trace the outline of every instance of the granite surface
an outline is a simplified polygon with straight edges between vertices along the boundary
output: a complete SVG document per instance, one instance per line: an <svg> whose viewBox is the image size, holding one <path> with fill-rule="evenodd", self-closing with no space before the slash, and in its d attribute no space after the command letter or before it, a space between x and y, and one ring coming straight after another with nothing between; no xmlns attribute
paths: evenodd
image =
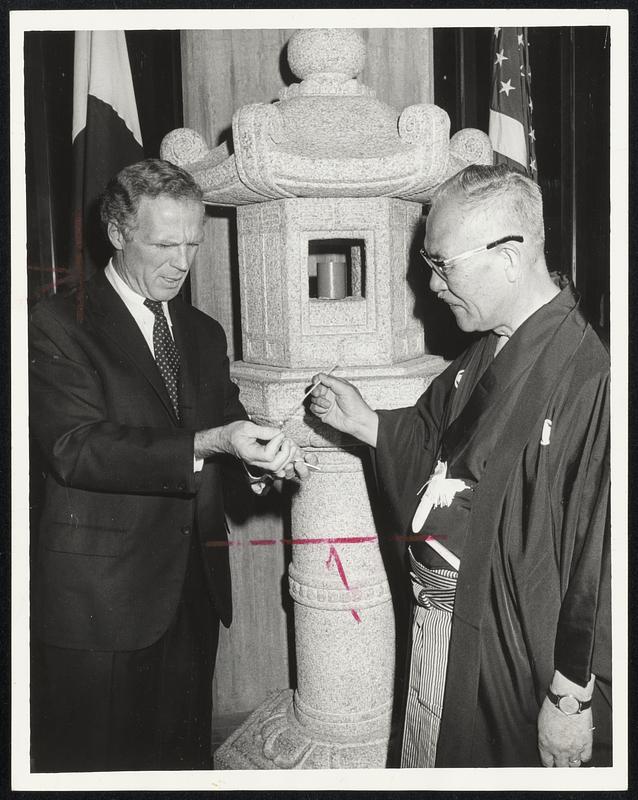
<svg viewBox="0 0 638 800"><path fill-rule="evenodd" d="M421 206L417 203L388 198L297 198L240 207L237 216L243 355L246 363L298 368L322 364L347 366L366 365L392 365L422 356L424 352L423 328L413 311L415 300L406 280L407 265L421 219ZM358 257L354 261L351 293L340 301L311 297L308 259L312 244L328 240L357 244Z"/></svg>
<svg viewBox="0 0 638 800"><path fill-rule="evenodd" d="M237 206L293 197L394 197L426 202L437 185L468 163L493 163L488 135L478 129L465 129L450 140L450 122L446 111L432 104L414 104L399 113L376 98L373 90L357 80L366 59L365 41L354 29L305 29L294 32L287 49L290 68L301 80L281 92L277 103L253 103L236 110L232 124L232 153L219 147L210 149L200 135L186 127L169 132L162 142L159 155L191 171L204 191L206 203Z"/></svg>
<svg viewBox="0 0 638 800"><path fill-rule="evenodd" d="M353 381L373 408L389 408L413 404L446 362L425 352L422 326L414 313L414 299L406 278L424 203L439 183L469 163L492 163L492 152L486 134L467 128L450 139L448 114L433 104L415 104L399 113L376 99L374 91L357 80L367 58L364 40L355 30L308 29L295 32L288 44L289 66L301 80L284 89L275 104L256 103L239 108L233 117L232 144L211 149L198 133L185 128L171 132L163 141L161 155L191 172L203 189L206 203L238 206L237 220L243 356L231 369L251 418L280 426L317 459L319 468L292 494L290 512L292 557L287 581L294 604L297 688L271 695L216 752L215 763L219 769L266 769L384 767L387 755L395 664L393 607L368 494L362 444L333 430L308 413L301 400L313 374L337 366L333 374ZM312 293L319 252L328 251L347 261L347 297L326 300Z"/></svg>

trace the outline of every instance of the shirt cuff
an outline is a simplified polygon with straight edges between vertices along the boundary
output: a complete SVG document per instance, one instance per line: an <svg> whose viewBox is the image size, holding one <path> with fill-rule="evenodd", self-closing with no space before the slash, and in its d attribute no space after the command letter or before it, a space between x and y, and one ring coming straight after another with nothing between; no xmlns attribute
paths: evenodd
<svg viewBox="0 0 638 800"><path fill-rule="evenodd" d="M593 692L596 678L593 673L585 687L580 684L573 681L556 669L550 683L550 689L556 694L571 694L581 701L591 699Z"/></svg>
<svg viewBox="0 0 638 800"><path fill-rule="evenodd" d="M246 462L241 460L243 466L251 489L256 495L266 495L269 491L273 481L273 477L271 474L267 473L257 476L251 473Z"/></svg>
<svg viewBox="0 0 638 800"><path fill-rule="evenodd" d="M254 494L260 496L264 496L268 494L272 485L272 481L258 481L260 482L249 483L250 487Z"/></svg>
<svg viewBox="0 0 638 800"><path fill-rule="evenodd" d="M194 461L193 468L194 472L199 472L203 469L204 459L193 456L193 463Z"/></svg>

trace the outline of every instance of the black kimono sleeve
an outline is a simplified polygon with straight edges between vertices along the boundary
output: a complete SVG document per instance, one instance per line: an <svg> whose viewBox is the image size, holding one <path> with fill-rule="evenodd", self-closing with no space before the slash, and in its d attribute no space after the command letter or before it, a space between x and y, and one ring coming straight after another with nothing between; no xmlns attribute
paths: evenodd
<svg viewBox="0 0 638 800"><path fill-rule="evenodd" d="M608 377L583 382L581 391L572 409L570 433L561 442L563 450L562 474L556 475L553 504L562 511L557 531L563 593L555 644L555 668L571 680L581 685L586 685L592 672L607 680L611 678L609 541L609 497L610 475L609 452L609 392ZM578 453L578 458L569 458L570 450Z"/></svg>
<svg viewBox="0 0 638 800"><path fill-rule="evenodd" d="M438 451L439 441L447 400L459 367L460 358L456 360L440 375L433 381L414 406L391 410L377 410L379 420L377 444L372 456L379 493L399 534L403 534L408 527L417 501L417 492L429 477Z"/></svg>

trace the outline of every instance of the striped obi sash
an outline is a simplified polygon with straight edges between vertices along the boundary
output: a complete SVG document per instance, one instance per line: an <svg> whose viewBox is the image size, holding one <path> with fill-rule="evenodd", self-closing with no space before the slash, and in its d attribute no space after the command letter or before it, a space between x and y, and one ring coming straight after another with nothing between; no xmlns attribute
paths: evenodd
<svg viewBox="0 0 638 800"><path fill-rule="evenodd" d="M437 745L445 690L447 665L457 573L451 569L425 567L416 559L408 547L411 570L412 585L416 604L413 617L411 654L401 757L401 768L427 768L435 766Z"/></svg>
<svg viewBox="0 0 638 800"><path fill-rule="evenodd" d="M434 569L426 567L414 558L410 547L408 548L413 592L417 605L427 609L433 607L451 613L453 610L457 579L458 574L455 570L439 568Z"/></svg>

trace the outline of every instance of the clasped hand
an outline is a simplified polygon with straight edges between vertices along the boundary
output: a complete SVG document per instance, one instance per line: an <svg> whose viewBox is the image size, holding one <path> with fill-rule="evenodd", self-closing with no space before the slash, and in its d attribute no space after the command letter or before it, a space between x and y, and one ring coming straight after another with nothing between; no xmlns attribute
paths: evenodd
<svg viewBox="0 0 638 800"><path fill-rule="evenodd" d="M277 478L291 479L296 476L304 480L309 474L303 452L293 440L285 436L284 432L275 427L259 425L249 421L238 421L224 426L224 436L226 443L226 451L254 467ZM314 457L309 456L308 460L311 464Z"/></svg>

